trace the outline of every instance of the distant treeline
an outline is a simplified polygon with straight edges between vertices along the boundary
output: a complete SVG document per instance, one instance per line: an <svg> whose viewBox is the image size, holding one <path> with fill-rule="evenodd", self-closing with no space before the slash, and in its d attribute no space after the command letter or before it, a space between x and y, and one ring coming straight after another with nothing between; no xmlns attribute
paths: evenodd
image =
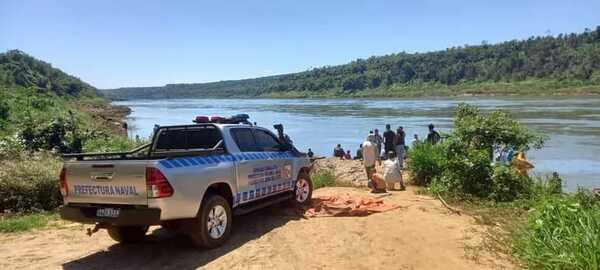
<svg viewBox="0 0 600 270"><path fill-rule="evenodd" d="M371 92L380 94L391 89L402 89L412 86L418 88L423 85L453 86L472 83L499 83L543 80L576 82L575 85L600 85L600 25L593 31L586 29L583 33L562 34L555 36L531 37L525 40L514 40L496 44L483 43L476 46L453 47L442 51L423 53L403 53L359 59L344 65L323 67L296 73L250 79L191 84L171 84L161 87L141 87L112 89L101 92L113 99L157 98L191 98L247 96L283 96L290 92L319 95L324 92L333 93L340 96L362 95L367 97ZM566 85L560 83L551 85Z"/></svg>
<svg viewBox="0 0 600 270"><path fill-rule="evenodd" d="M34 88L41 92L51 92L61 96L74 96L89 95L93 96L97 95L96 88L88 84L73 76L69 75L58 69L54 68L48 63L34 58L19 50L11 50L5 53L0 53L0 85L8 87L18 86L28 88Z"/></svg>

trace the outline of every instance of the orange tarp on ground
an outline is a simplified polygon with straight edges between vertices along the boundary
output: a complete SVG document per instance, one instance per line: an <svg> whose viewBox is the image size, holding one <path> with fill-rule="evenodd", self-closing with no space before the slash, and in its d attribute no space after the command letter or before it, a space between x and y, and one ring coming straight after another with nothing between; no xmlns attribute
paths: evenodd
<svg viewBox="0 0 600 270"><path fill-rule="evenodd" d="M370 197L352 196L348 194L343 195L323 196L312 197L311 205L304 211L304 217L316 217L339 216L365 216L370 214L383 212L395 209L401 207L398 205L386 203L382 198Z"/></svg>

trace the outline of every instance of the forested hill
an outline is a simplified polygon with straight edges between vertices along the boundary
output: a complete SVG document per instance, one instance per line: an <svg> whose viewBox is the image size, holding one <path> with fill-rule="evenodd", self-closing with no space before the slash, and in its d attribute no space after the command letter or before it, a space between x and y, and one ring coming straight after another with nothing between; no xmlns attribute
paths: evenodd
<svg viewBox="0 0 600 270"><path fill-rule="evenodd" d="M160 98L243 97L266 96L276 97L345 96L383 96L448 95L469 93L484 94L504 93L511 94L600 93L600 25L594 31L588 30L578 34L561 34L557 36L532 37L524 40L515 40L494 44L485 44L450 48L442 51L423 53L401 53L356 60L348 64L318 68L303 72L251 79L192 84L171 84L161 87L122 88L101 91L111 99Z"/></svg>
<svg viewBox="0 0 600 270"><path fill-rule="evenodd" d="M19 50L12 50L5 53L0 53L0 86L34 88L41 92L53 93L62 96L98 96L97 89L75 77L67 74L60 70L51 66L50 64L34 58Z"/></svg>
<svg viewBox="0 0 600 270"><path fill-rule="evenodd" d="M128 107L112 106L105 97L100 96L96 88L44 62L17 50L0 53L0 165L8 160L15 161L20 159L31 160L31 155L40 151L51 150L56 153L63 153L87 151L104 151L123 150L136 143L128 140L122 124L126 116L130 111ZM0 169L0 183L25 180L5 172ZM35 171L36 175L26 179L38 179L46 174ZM0 213L3 208L6 204L0 201ZM22 182L26 185L34 185L28 182ZM25 188L17 185L14 188ZM33 168L28 165L27 170ZM43 178L44 181L52 178Z"/></svg>

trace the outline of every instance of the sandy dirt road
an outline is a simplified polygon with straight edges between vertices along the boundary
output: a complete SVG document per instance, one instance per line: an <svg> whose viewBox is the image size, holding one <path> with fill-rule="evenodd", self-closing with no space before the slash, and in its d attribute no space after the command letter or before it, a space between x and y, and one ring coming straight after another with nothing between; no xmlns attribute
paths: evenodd
<svg viewBox="0 0 600 270"><path fill-rule="evenodd" d="M467 269L512 269L516 268L507 260L487 253L480 248L484 228L476 223L472 217L453 214L436 200L425 196L417 195L410 189L403 192L393 192L385 200L400 205L400 209L364 217L325 217L306 219L288 213L281 204L239 217L235 221L232 237L225 246L212 250L198 250L193 248L186 237L174 234L157 227L153 229L143 243L132 245L121 245L111 240L104 230L90 237L85 235L82 226L74 225L25 233L0 235L0 269L193 269L197 268L214 269ZM315 190L315 195L343 194L347 193L369 195L366 190L339 187Z"/></svg>

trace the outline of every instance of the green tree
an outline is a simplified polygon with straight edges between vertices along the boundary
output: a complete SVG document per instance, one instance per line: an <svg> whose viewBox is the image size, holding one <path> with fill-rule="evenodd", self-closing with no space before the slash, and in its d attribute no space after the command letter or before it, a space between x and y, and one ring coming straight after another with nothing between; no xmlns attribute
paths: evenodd
<svg viewBox="0 0 600 270"><path fill-rule="evenodd" d="M528 129L510 116L507 112L501 111L496 111L486 114L482 113L478 107L462 103L457 107L454 123L455 129L453 135L462 141L478 149L482 149L487 150L491 158L494 146L505 146L520 150L527 150L531 147L538 148L542 148L544 141L544 137Z"/></svg>

